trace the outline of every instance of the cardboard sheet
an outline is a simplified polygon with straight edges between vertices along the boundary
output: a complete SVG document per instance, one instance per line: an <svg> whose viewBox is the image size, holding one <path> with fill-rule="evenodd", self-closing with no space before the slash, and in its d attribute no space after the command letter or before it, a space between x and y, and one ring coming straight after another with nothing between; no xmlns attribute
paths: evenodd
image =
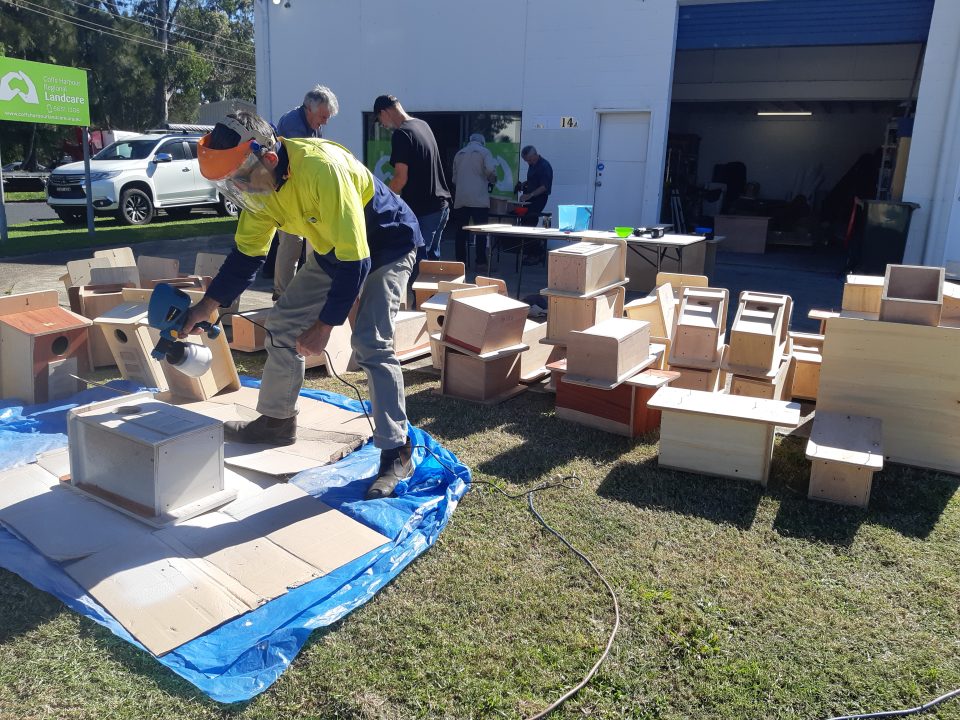
<svg viewBox="0 0 960 720"><path fill-rule="evenodd" d="M371 436L370 426L363 414L345 410L317 400L301 397L298 402L298 441L293 445L279 448L265 445L249 445L227 442L224 449L225 463L241 468L262 472L277 477L289 475L337 461L365 443ZM255 419L258 414L256 410L258 389L244 387L237 391L216 396L207 401L180 403L183 408L224 421Z"/></svg>
<svg viewBox="0 0 960 720"><path fill-rule="evenodd" d="M350 561L388 542L388 538L324 504L293 485L276 485L260 495L237 501L224 508L223 512L243 522L253 534L267 538L325 573L330 572Z"/></svg>
<svg viewBox="0 0 960 720"><path fill-rule="evenodd" d="M176 550L184 557L202 558L238 581L264 601L280 596L289 589L306 583L322 574L318 569L301 560L266 538L259 536L248 523L243 523L222 512L213 512L156 532L156 536Z"/></svg>
<svg viewBox="0 0 960 720"><path fill-rule="evenodd" d="M60 483L57 476L35 464L0 472L0 520L51 560L66 561L84 557L116 544L124 545L151 533L150 528L74 491Z"/></svg>
<svg viewBox="0 0 960 720"><path fill-rule="evenodd" d="M113 546L65 567L66 572L83 587L100 603L141 643L154 654L161 655L234 617L246 612L254 607L236 596L202 569L203 561L178 558L168 544L153 535L146 535L134 543Z"/></svg>
<svg viewBox="0 0 960 720"><path fill-rule="evenodd" d="M326 505L293 485L272 485L263 490L248 482L242 498L222 509L158 531L62 485L57 476L36 463L0 472L0 521L53 561L70 562L63 569L111 613L133 636L155 655L163 654L245 612L336 569L389 542L388 538ZM43 457L43 464L57 472L64 470L63 450Z"/></svg>

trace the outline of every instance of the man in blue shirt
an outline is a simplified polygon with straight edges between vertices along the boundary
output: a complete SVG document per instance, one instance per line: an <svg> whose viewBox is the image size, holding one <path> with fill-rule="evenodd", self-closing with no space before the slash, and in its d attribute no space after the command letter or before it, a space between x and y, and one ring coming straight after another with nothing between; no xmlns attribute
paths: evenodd
<svg viewBox="0 0 960 720"><path fill-rule="evenodd" d="M278 135L287 138L313 138L322 137L322 127L338 113L338 101L331 89L321 85L317 85L305 94L302 104L284 114L277 124ZM289 285L300 264L304 246L304 239L278 229L277 234L277 246L274 270L274 300L278 299Z"/></svg>
<svg viewBox="0 0 960 720"><path fill-rule="evenodd" d="M521 225L530 226L536 226L547 202L548 197L552 190L553 172L552 167L548 161L539 155L534 146L528 145L521 149L521 158L529 165L526 181L518 184L522 193L519 199L523 202L527 202L527 213L521 218ZM525 264L536 264L542 262L546 247L536 242L530 249L524 260Z"/></svg>

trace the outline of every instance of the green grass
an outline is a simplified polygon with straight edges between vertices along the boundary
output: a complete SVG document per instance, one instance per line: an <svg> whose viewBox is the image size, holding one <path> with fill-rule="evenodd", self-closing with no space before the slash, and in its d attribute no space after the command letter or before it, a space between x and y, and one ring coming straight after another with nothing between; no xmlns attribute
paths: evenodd
<svg viewBox="0 0 960 720"><path fill-rule="evenodd" d="M57 219L20 224L9 227L9 240L0 246L0 257L11 257L54 250L80 249L121 244L129 245L152 240L170 240L209 235L233 234L238 221L234 218L210 216L193 218L188 220L173 220L163 215L154 219L149 225L134 227L124 225L114 218L106 217L95 218L95 232L93 238L89 236L85 223L81 226L69 226Z"/></svg>
<svg viewBox="0 0 960 720"><path fill-rule="evenodd" d="M34 192L5 192L4 197L7 202L20 202L35 201L44 202L46 199L46 193L42 191L38 191Z"/></svg>
<svg viewBox="0 0 960 720"><path fill-rule="evenodd" d="M632 441L558 420L550 395L529 393L496 407L480 407L437 396L434 375L406 372L408 409L412 422L431 433L472 468L477 478L497 482L515 493L561 474L575 473L584 481L581 490L546 490L535 499L543 516L597 563L620 595L622 630L608 660L593 683L553 717L679 720L808 719L915 705L960 685L960 576L956 559L960 541L958 478L894 465L876 476L869 511L810 502L805 497L808 468L801 440L779 441L769 487L657 469L655 437ZM330 628L317 632L274 687L248 703L225 708L209 700L153 660L9 573L0 572L0 718L355 718L359 719L518 718L541 709L587 671L606 641L612 618L608 597L598 581L531 518L523 501L509 501L478 486L467 495L437 543L370 602ZM236 355L240 371L259 376L264 355ZM307 386L348 393L338 381L309 372ZM960 702L944 706L937 718L960 718Z"/></svg>

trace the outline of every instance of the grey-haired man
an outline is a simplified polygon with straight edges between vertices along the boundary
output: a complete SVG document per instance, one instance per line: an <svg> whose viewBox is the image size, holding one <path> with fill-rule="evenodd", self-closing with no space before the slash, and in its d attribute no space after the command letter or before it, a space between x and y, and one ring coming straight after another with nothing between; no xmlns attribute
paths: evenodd
<svg viewBox="0 0 960 720"><path fill-rule="evenodd" d="M338 113L338 101L332 90L325 86L318 84L306 93L300 106L289 111L282 116L277 124L278 136L290 138L322 137L323 126ZM274 300L278 299L289 285L297 270L304 247L304 238L283 231L277 230L278 242L274 272Z"/></svg>

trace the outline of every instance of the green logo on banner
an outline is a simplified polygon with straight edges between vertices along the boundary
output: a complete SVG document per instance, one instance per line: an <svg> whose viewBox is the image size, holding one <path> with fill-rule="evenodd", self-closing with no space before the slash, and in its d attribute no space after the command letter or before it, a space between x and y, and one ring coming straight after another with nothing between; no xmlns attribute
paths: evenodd
<svg viewBox="0 0 960 720"><path fill-rule="evenodd" d="M518 143L500 142L489 142L485 145L491 152L497 165L497 180L494 185L492 196L510 198L516 197L513 190L516 183L519 179L519 155L520 147Z"/></svg>
<svg viewBox="0 0 960 720"><path fill-rule="evenodd" d="M0 120L86 126L90 124L90 117L86 71L78 69L21 60L0 56Z"/></svg>

